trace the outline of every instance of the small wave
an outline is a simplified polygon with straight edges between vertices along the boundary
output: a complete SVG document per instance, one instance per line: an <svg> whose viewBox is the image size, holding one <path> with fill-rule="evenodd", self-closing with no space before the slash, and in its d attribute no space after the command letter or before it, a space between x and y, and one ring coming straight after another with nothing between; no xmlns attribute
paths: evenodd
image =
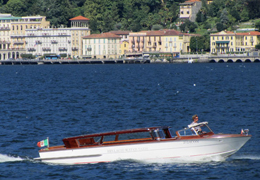
<svg viewBox="0 0 260 180"><path fill-rule="evenodd" d="M260 155L243 155L239 156L233 156L230 158L235 159L243 159L256 160L260 160Z"/></svg>
<svg viewBox="0 0 260 180"><path fill-rule="evenodd" d="M3 154L0 154L0 163L9 162L20 161L24 160L23 159L19 157L15 157Z"/></svg>
<svg viewBox="0 0 260 180"><path fill-rule="evenodd" d="M219 156L216 156L212 157L201 158L195 157L184 157L176 159L159 159L143 160L138 162L149 163L167 164L170 163L185 164L196 163L200 163L217 162L222 162L226 160L226 158Z"/></svg>

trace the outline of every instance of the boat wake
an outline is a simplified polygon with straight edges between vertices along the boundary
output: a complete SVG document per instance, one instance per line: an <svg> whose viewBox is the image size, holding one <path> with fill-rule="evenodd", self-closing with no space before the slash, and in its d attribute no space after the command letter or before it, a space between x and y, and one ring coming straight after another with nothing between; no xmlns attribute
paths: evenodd
<svg viewBox="0 0 260 180"><path fill-rule="evenodd" d="M260 155L243 155L239 156L232 156L231 159L238 160L244 159L251 160L260 160Z"/></svg>
<svg viewBox="0 0 260 180"><path fill-rule="evenodd" d="M8 162L23 161L23 159L19 157L16 157L3 154L0 154L0 163Z"/></svg>
<svg viewBox="0 0 260 180"><path fill-rule="evenodd" d="M187 164L194 163L200 163L217 162L222 162L226 160L227 159L220 156L216 156L212 157L202 158L186 157L175 159L160 159L144 160L140 162L147 163L151 163L166 164L170 163L170 164L174 163L179 164L185 164L189 163Z"/></svg>

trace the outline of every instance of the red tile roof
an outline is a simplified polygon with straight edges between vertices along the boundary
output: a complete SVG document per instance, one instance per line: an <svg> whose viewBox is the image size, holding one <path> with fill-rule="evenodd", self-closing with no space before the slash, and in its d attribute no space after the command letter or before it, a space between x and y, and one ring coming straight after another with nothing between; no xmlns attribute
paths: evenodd
<svg viewBox="0 0 260 180"><path fill-rule="evenodd" d="M117 35L127 35L132 31L123 31L120 30L116 31L111 31L109 32Z"/></svg>
<svg viewBox="0 0 260 180"><path fill-rule="evenodd" d="M244 35L251 36L260 36L260 32L256 31L247 32L243 32L239 33L238 31L238 33L230 31L225 31L226 34L222 34L222 32L214 33L216 34L211 34L211 36L216 35L214 36L219 35L219 36L230 35L241 35L242 37L242 35L246 36Z"/></svg>
<svg viewBox="0 0 260 180"><path fill-rule="evenodd" d="M148 36L160 36L164 35L165 32L163 31L149 31L145 34Z"/></svg>
<svg viewBox="0 0 260 180"><path fill-rule="evenodd" d="M92 34L88 36L83 37L83 39L96 39L111 38L122 38L120 36L116 35L113 33L107 32L109 33L96 34Z"/></svg>
<svg viewBox="0 0 260 180"><path fill-rule="evenodd" d="M89 19L82 16L79 16L75 17L70 19L68 19L72 21L77 20L87 20L85 21L89 20Z"/></svg>
<svg viewBox="0 0 260 180"><path fill-rule="evenodd" d="M166 37L168 34L169 36L176 35L182 35L184 34L179 31L172 29L168 30L167 29L165 33Z"/></svg>
<svg viewBox="0 0 260 180"><path fill-rule="evenodd" d="M236 33L236 35L241 35L254 36L259 36L260 34L260 32L256 31L252 31L250 32L240 33Z"/></svg>

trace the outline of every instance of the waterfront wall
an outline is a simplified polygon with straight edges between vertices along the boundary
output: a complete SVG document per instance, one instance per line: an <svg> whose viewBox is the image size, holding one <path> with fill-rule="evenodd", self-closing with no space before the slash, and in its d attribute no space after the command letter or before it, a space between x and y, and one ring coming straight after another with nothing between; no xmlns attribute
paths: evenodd
<svg viewBox="0 0 260 180"><path fill-rule="evenodd" d="M241 63L260 62L260 56L218 56L196 55L192 55L190 56L182 56L178 58L173 58L173 59L169 61L165 59L155 59L151 60L147 59L134 59L130 60L124 59L82 59L73 60L69 59L47 60L33 60L35 59L29 60L4 60L0 61L0 65L39 65L66 64L134 64L155 63L237 63Z"/></svg>

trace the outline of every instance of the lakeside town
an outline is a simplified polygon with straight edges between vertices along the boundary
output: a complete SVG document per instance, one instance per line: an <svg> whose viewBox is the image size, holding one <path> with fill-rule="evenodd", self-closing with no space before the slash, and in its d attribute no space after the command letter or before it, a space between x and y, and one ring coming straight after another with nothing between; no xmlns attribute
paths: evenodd
<svg viewBox="0 0 260 180"><path fill-rule="evenodd" d="M192 37L198 37L201 35L195 33L183 32L173 29L167 29L143 31L136 32L128 31L112 31L99 34L91 34L91 30L89 27L89 19L87 17L79 16L69 19L72 27L66 27L62 25L58 27L52 26L45 16L36 16L16 17L9 14L0 14L0 60L3 61L7 60L18 61L25 58L48 59L62 59L66 60L70 59L93 60L130 60L143 59L155 62L161 61L164 62L170 62L175 58L184 59L188 62L194 60L204 62L208 62L212 59L216 59L219 57L228 57L232 56L237 57L241 56L240 61L244 62L248 60L252 62L258 62L260 58L254 58L259 56L258 51L255 51L255 46L259 43L260 32L250 29L244 30L243 32L235 31L228 31L224 30L220 32L210 34L210 52L203 52L203 49L197 49L195 54L191 54L190 41ZM201 6L200 1L188 1L180 5L180 18L187 19L191 21L195 21L195 17ZM255 57L252 59L248 58L243 60L243 56L250 56ZM223 58L222 61L228 62ZM237 59L232 60L236 63ZM215 61L217 62L221 59Z"/></svg>

